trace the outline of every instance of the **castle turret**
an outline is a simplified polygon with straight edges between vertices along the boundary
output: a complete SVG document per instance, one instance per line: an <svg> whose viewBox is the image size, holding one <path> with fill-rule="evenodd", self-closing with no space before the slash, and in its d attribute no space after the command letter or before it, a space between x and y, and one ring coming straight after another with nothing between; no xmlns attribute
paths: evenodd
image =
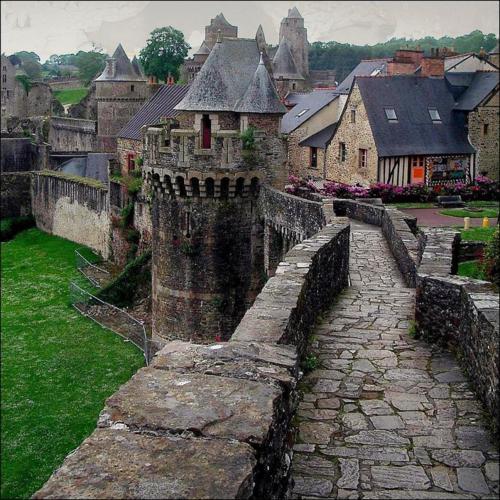
<svg viewBox="0 0 500 500"><path fill-rule="evenodd" d="M280 43L284 37L288 42L289 46L294 58L298 72L304 77L307 78L309 74L309 61L308 59L309 45L307 37L307 30L304 26L304 20L295 6L291 9L289 9L288 14L281 22L279 36Z"/></svg>
<svg viewBox="0 0 500 500"><path fill-rule="evenodd" d="M296 63L290 49L288 42L286 38L282 38L277 51L273 59L272 65L273 69L273 74L279 94L282 98L290 91L298 90L303 88L305 79L302 74L298 71Z"/></svg>
<svg viewBox="0 0 500 500"><path fill-rule="evenodd" d="M280 102L255 40L228 38L220 36L184 98L174 109L182 112L177 117L180 128L170 130L169 148L161 147L165 142L162 129L150 128L146 134L144 172L147 184L153 191L152 229L153 241L153 286L152 303L153 335L164 339L178 338L209 342L218 338L227 340L263 285L263 228L256 209L260 184L266 182L282 185L286 182L286 144L279 132L280 117L287 111Z"/></svg>
<svg viewBox="0 0 500 500"><path fill-rule="evenodd" d="M119 44L112 57L107 59L105 69L96 80L97 122L98 131L97 132L98 150L102 152L116 152L116 135L130 120L149 96L146 79L143 75L139 73L127 56L121 44Z"/></svg>

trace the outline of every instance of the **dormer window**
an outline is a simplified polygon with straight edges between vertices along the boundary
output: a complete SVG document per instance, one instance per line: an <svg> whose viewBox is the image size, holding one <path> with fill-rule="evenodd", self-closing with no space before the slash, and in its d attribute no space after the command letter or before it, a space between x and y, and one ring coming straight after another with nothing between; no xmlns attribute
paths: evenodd
<svg viewBox="0 0 500 500"><path fill-rule="evenodd" d="M309 111L309 108L307 108L302 110L295 116L298 118L302 116L308 111Z"/></svg>
<svg viewBox="0 0 500 500"><path fill-rule="evenodd" d="M435 108L428 108L428 111L431 118L432 122L437 123L441 122L441 118L437 109Z"/></svg>
<svg viewBox="0 0 500 500"><path fill-rule="evenodd" d="M396 122L398 121L396 113L394 108L384 108L385 114L389 122Z"/></svg>

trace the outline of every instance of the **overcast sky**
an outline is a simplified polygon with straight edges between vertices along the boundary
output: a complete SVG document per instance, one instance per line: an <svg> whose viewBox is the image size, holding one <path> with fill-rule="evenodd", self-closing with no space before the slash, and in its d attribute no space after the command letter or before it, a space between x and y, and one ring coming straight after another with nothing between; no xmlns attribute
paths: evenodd
<svg viewBox="0 0 500 500"><path fill-rule="evenodd" d="M43 60L55 53L68 53L91 49L93 42L111 54L120 41L131 57L144 46L149 33L155 28L171 25L183 32L187 41L196 49L204 38L204 26L221 11L230 23L238 26L240 37L253 37L259 24L263 26L268 43L277 43L280 20L287 14L287 9L295 5L305 19L309 41L335 41L359 44L382 42L394 37L417 38L428 35L438 37L445 35L455 36L465 34L475 29L499 34L499 1L493 1L417 1L269 1L241 1L235 2L205 1L1 1L1 51L7 54L22 50L35 51Z"/></svg>

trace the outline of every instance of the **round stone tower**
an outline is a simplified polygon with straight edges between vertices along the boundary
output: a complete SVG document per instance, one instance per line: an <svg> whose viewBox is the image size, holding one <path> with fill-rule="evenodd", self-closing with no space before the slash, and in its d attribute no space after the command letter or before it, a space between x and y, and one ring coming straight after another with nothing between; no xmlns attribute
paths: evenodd
<svg viewBox="0 0 500 500"><path fill-rule="evenodd" d="M279 135L280 119L286 110L279 100L267 70L259 54L256 40L232 39L217 42L185 97L175 108L181 112L177 118L180 128L170 130L169 147L164 148L166 131L159 128L149 128L145 137L145 183L152 199L152 306L153 336L165 339L178 338L200 342L212 342L217 339L227 340L259 292L265 280L263 246L263 229L258 209L259 186L279 178L285 170L286 152L284 140ZM237 65L239 72L230 71Z"/></svg>
<svg viewBox="0 0 500 500"><path fill-rule="evenodd" d="M103 73L95 80L96 88L97 114L97 146L99 152L116 152L116 138L118 133L131 119L149 96L149 92L146 79L139 69L134 68L120 43L112 57L108 59Z"/></svg>
<svg viewBox="0 0 500 500"><path fill-rule="evenodd" d="M295 6L291 9L289 9L288 14L281 22L279 36L280 43L283 38L287 40L289 46L298 70L301 75L305 78L307 78L309 74L309 62L308 57L309 45L307 37L307 30L304 26L304 20Z"/></svg>

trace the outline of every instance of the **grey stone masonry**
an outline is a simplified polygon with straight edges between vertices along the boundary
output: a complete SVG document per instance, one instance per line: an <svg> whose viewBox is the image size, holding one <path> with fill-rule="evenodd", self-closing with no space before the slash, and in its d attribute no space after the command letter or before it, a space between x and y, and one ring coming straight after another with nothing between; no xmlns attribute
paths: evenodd
<svg viewBox="0 0 500 500"><path fill-rule="evenodd" d="M297 381L299 377L299 354L307 343L307 337L320 313L328 308L347 283L349 242L349 227L344 220L325 226L320 232L293 248L279 265L277 274L268 281L229 342L201 345L180 341L169 342L158 352L150 365L140 370L107 401L99 419L98 427L62 465L36 494L37 498L284 498L289 484L292 440L290 434L292 418L297 406ZM356 476L356 463L346 461L343 471L346 485L352 484ZM325 492L330 488L329 481L315 485L316 491ZM326 466L333 467L327 459Z"/></svg>
<svg viewBox="0 0 500 500"><path fill-rule="evenodd" d="M415 338L413 320L415 291L406 284L381 229L352 221L351 231L350 268L351 286L343 293L313 332L308 358L316 357L319 365L298 384L301 394L297 419L297 437L292 460L292 498L434 499L497 498L499 493L498 472L498 449L482 417L483 409L454 358L448 351ZM436 316L434 322L443 321Z"/></svg>

